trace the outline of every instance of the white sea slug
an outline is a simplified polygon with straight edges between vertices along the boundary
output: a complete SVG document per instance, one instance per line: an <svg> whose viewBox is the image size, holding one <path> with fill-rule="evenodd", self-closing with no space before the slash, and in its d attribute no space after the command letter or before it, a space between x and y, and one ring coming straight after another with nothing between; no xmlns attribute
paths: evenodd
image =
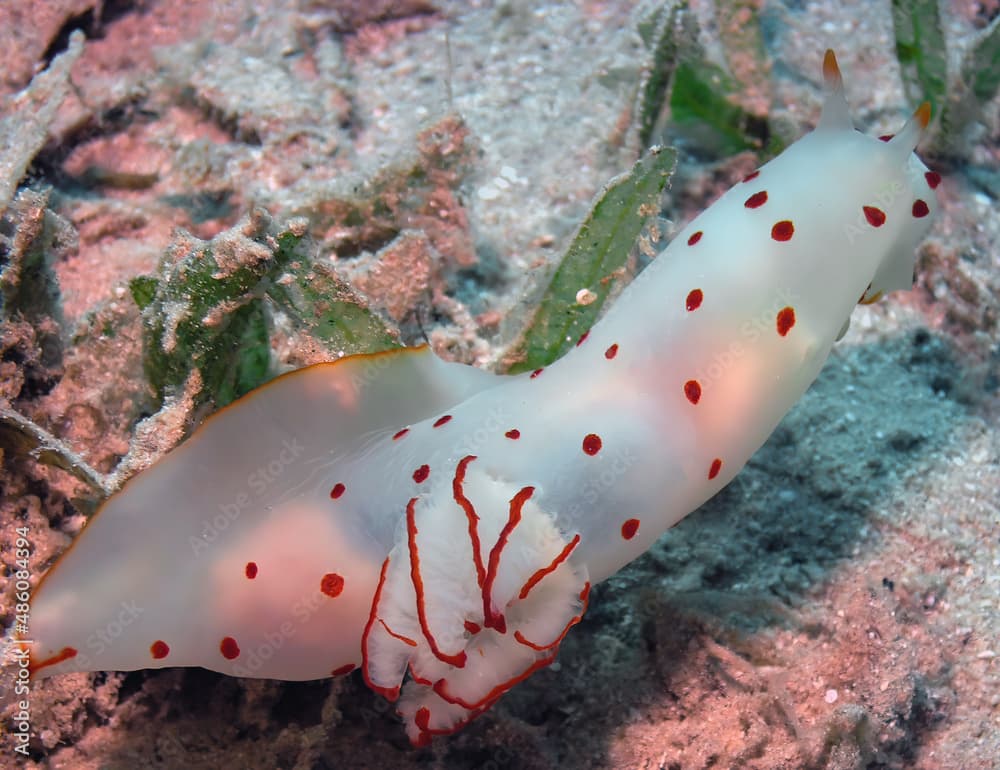
<svg viewBox="0 0 1000 770"><path fill-rule="evenodd" d="M912 153L930 115L924 104L896 136L882 141L858 133L851 124L835 57L828 51L823 65L827 94L818 128L732 188L686 228L626 290L580 345L547 369L523 376L500 376L438 359L425 347L319 364L281 377L210 418L189 440L110 499L40 584L31 606L32 669L36 677L73 671L199 666L233 675L307 681L360 669L367 684L396 703L415 745L455 730L488 708L513 685L552 662L562 639L585 612L590 587L642 554L656 538L729 482L816 377L856 303L911 286L915 248L929 227L939 178Z"/></svg>

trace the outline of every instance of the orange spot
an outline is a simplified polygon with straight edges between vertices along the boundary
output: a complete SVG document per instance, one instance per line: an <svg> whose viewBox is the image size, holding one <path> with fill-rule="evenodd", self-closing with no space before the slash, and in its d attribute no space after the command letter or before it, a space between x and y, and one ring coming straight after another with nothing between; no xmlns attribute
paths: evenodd
<svg viewBox="0 0 1000 770"><path fill-rule="evenodd" d="M220 643L220 652L226 659L231 660L237 658L240 654L240 649L235 639L232 637L227 636L222 639Z"/></svg>
<svg viewBox="0 0 1000 770"><path fill-rule="evenodd" d="M708 474L708 479L711 480L717 477L722 467L722 462L720 458L715 458L712 462Z"/></svg>
<svg viewBox="0 0 1000 770"><path fill-rule="evenodd" d="M785 307L778 312L776 319L776 325L777 331L780 336L784 337L794 325L796 320L793 307Z"/></svg>
<svg viewBox="0 0 1000 770"><path fill-rule="evenodd" d="M161 640L156 640L150 647L151 656L155 659L164 659L169 653L169 646Z"/></svg>
<svg viewBox="0 0 1000 770"><path fill-rule="evenodd" d="M332 598L336 598L342 593L345 582L343 577L336 573L327 573L322 577L320 585L320 591L324 594Z"/></svg>
<svg viewBox="0 0 1000 770"><path fill-rule="evenodd" d="M245 576L249 579L253 579L257 576L258 572L258 565L254 562L251 561L246 564L245 569Z"/></svg>
<svg viewBox="0 0 1000 770"><path fill-rule="evenodd" d="M632 518L627 520L622 524L621 531L622 537L626 540L631 540L636 534L639 528L640 522L638 519Z"/></svg>
<svg viewBox="0 0 1000 770"><path fill-rule="evenodd" d="M591 456L595 455L602 449L602 439L596 434L591 433L585 436L582 443L583 452Z"/></svg>

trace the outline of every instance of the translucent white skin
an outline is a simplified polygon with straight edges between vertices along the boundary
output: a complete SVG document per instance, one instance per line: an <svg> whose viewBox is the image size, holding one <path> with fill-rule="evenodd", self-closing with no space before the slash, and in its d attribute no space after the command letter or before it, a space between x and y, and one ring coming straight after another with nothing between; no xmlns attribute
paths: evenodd
<svg viewBox="0 0 1000 770"><path fill-rule="evenodd" d="M502 377L438 360L426 348L350 359L285 375L208 420L191 439L109 501L46 578L33 598L30 633L35 674L195 665L234 675L300 680L325 677L360 666L369 685L394 700L409 667L399 707L415 744L454 730L487 708L510 686L553 659L562 637L584 612L590 584L605 579L646 550L657 537L729 482L816 377L859 298L910 286L916 246L928 230L937 203L921 163L912 152L927 115L918 113L890 143L861 135L851 127L836 66L827 55L828 98L819 127L723 196L685 228L623 294L582 343L540 374Z"/></svg>

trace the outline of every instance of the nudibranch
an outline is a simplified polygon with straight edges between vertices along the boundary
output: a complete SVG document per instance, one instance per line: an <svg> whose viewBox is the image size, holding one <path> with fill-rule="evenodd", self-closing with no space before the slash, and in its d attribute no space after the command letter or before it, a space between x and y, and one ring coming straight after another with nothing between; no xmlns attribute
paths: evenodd
<svg viewBox="0 0 1000 770"><path fill-rule="evenodd" d="M911 285L916 251L937 207L934 190L940 180L913 153L931 113L923 104L896 136L875 139L853 129L835 56L828 50L823 64L827 94L818 126L776 158L744 178L686 227L630 285L579 345L546 369L519 376L500 376L436 358L426 347L351 357L283 375L210 418L189 439L108 501L38 586L31 607L32 668L35 675L195 665L236 676L310 680L359 670L368 686L395 702L415 745L458 729L535 671L553 662L562 639L586 611L589 590L647 550L657 537L731 481L816 377L856 304Z"/></svg>

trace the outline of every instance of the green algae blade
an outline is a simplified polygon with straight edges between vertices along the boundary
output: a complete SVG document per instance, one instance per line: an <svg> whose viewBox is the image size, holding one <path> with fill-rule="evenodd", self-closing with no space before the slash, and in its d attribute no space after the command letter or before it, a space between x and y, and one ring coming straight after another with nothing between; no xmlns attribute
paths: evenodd
<svg viewBox="0 0 1000 770"><path fill-rule="evenodd" d="M301 328L324 343L333 354L373 353L402 346L397 336L380 317L369 309L366 303L348 283L335 274L333 270L317 262L289 272L268 289L268 294L293 320Z"/></svg>
<svg viewBox="0 0 1000 770"><path fill-rule="evenodd" d="M897 57L899 61L905 90L909 101L915 103L930 100L934 114L938 114L943 104L947 86L947 53L939 13L937 0L892 0L892 13Z"/></svg>
<svg viewBox="0 0 1000 770"><path fill-rule="evenodd" d="M521 337L504 359L514 362L508 368L509 373L528 371L548 365L559 358L595 323L612 289L622 281L629 254L650 215L659 212L660 197L675 166L676 153L673 149L654 147L628 172L612 180L598 198L557 268L538 308ZM577 300L581 293L587 299L583 302Z"/></svg>

